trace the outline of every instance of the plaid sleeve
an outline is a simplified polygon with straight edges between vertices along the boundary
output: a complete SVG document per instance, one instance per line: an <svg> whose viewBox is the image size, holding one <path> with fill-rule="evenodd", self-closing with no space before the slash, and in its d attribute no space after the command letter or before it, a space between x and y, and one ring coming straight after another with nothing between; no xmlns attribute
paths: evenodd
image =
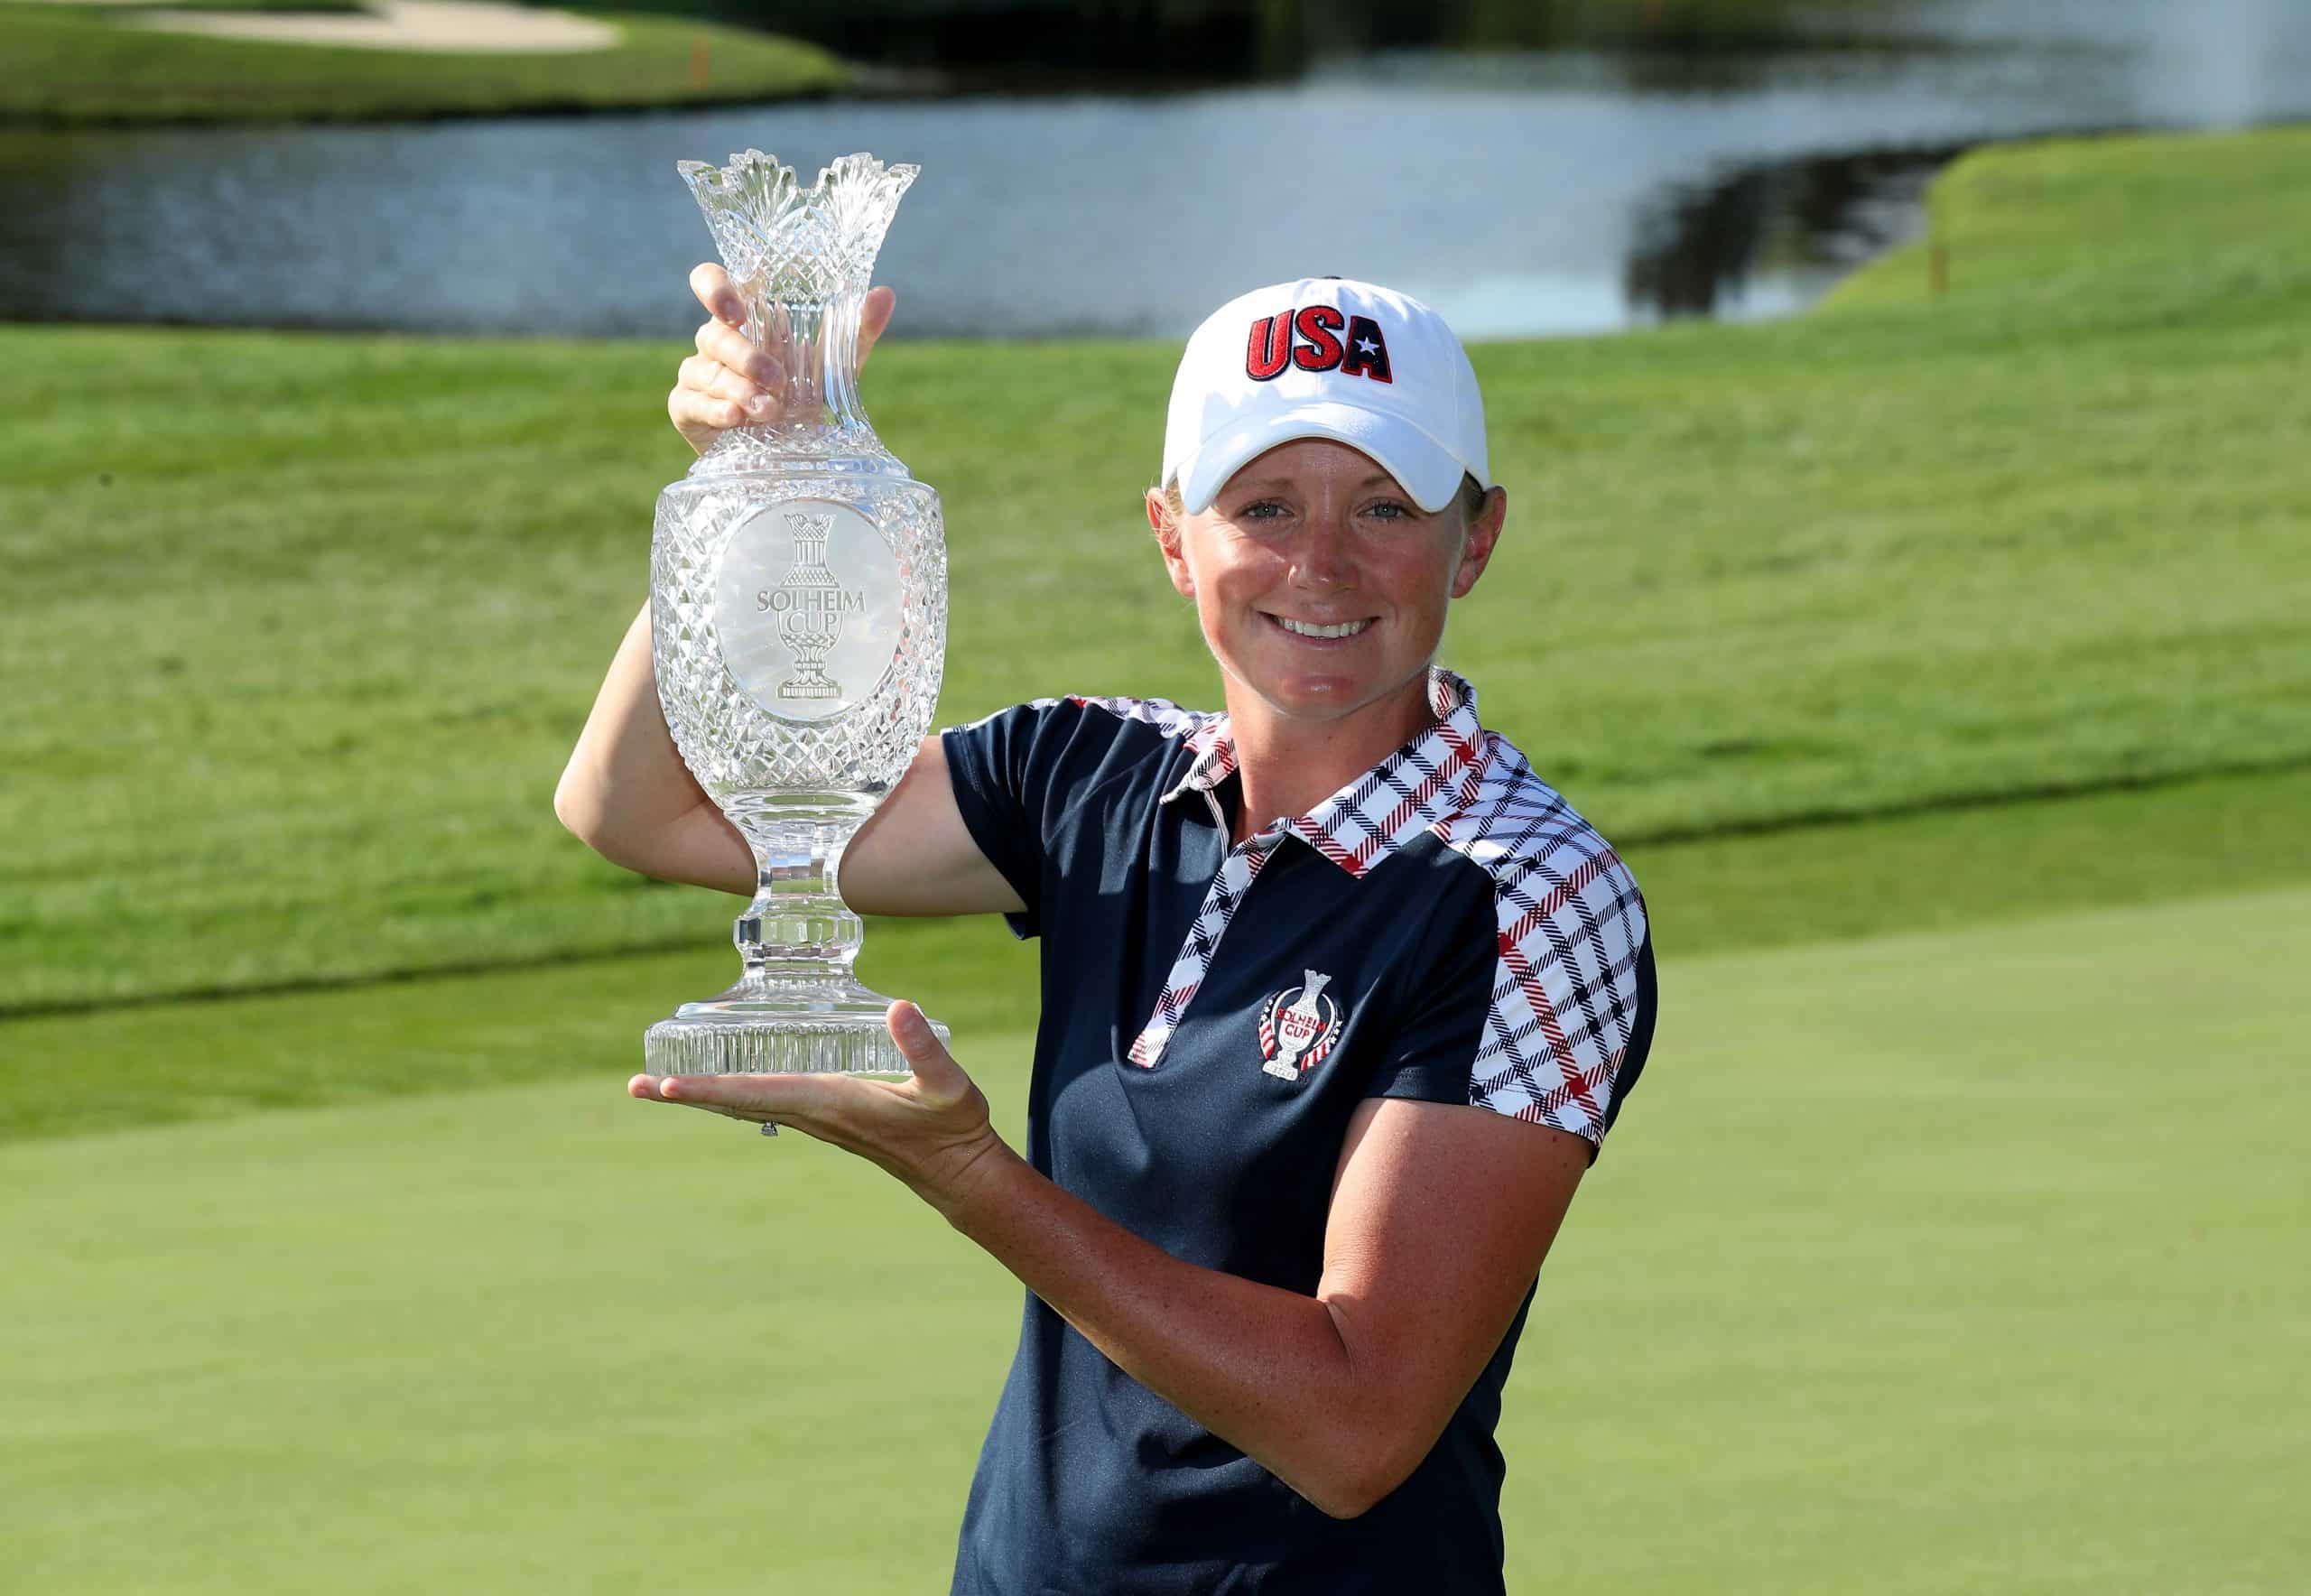
<svg viewBox="0 0 2311 1596"><path fill-rule="evenodd" d="M1470 1101L1505 1114L1568 1130L1599 1147L1649 1051L1657 1000L1647 911L1631 874L1604 840L1584 827L1555 835L1550 846L1529 856L1493 860L1496 954L1486 1019L1471 1075Z"/></svg>

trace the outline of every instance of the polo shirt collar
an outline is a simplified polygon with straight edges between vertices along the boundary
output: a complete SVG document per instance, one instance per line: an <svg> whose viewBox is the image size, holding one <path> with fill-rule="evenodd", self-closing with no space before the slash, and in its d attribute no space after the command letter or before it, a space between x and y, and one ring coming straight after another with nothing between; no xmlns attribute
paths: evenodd
<svg viewBox="0 0 2311 1596"><path fill-rule="evenodd" d="M1435 719L1426 729L1378 765L1336 792L1307 814L1284 820L1276 834L1292 833L1358 878L1425 830L1440 825L1473 804L1490 752L1477 716L1475 690L1465 679L1443 667L1431 666L1427 682L1429 703ZM1192 760L1185 775L1160 800L1165 803L1192 791L1209 793L1237 770L1238 755L1224 712L1198 728L1187 740Z"/></svg>

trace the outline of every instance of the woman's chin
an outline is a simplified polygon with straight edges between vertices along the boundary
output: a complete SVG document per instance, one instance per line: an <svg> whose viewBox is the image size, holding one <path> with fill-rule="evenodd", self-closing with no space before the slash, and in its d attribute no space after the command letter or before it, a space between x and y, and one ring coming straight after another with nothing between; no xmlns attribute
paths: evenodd
<svg viewBox="0 0 2311 1596"><path fill-rule="evenodd" d="M1340 719L1368 705L1375 695L1370 682L1353 678L1325 675L1297 675L1256 684L1255 690L1264 703L1276 714L1292 719L1321 722Z"/></svg>

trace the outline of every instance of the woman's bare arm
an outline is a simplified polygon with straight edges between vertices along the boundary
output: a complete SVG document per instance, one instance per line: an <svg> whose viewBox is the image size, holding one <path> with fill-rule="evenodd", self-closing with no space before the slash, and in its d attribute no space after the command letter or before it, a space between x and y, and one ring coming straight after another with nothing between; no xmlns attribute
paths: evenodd
<svg viewBox="0 0 2311 1596"><path fill-rule="evenodd" d="M947 1195L946 1215L1123 1370L1259 1462L1330 1517L1359 1517L1404 1481L1424 1460L1499 1344L1538 1271L1588 1164L1588 1146L1571 1134L1465 1106L1374 1099L1354 1115L1338 1170L1320 1282L1313 1297L1183 1262L1109 1220L1006 1150L980 1161L961 1193Z"/></svg>
<svg viewBox="0 0 2311 1596"><path fill-rule="evenodd" d="M626 632L556 791L554 812L567 828L605 858L648 876L751 895L756 886L756 868L747 844L692 779L671 738L657 695L652 657L650 611L646 603ZM1025 905L970 836L956 803L940 738L925 738L909 769L845 851L838 876L841 895L860 913L921 915L1017 911Z"/></svg>
<svg viewBox="0 0 2311 1596"><path fill-rule="evenodd" d="M837 879L841 897L858 913L899 915L948 915L1021 911L1026 904L970 837L957 803L940 737L925 738L905 775L853 839L842 858Z"/></svg>
<svg viewBox="0 0 2311 1596"><path fill-rule="evenodd" d="M651 610L645 602L623 638L554 793L554 813L568 830L610 861L655 877L752 895L756 872L747 845L694 781L674 746L658 700L653 662Z"/></svg>
<svg viewBox="0 0 2311 1596"><path fill-rule="evenodd" d="M1373 1099L1356 1109L1337 1165L1320 1280L1312 1296L1188 1263L1141 1238L1037 1172L992 1133L984 1098L910 1005L897 1004L890 1025L915 1072L902 1083L833 1075L634 1077L629 1093L789 1125L867 1157L901 1179L1004 1266L1118 1367L1273 1472L1326 1514L1350 1518L1369 1509L1418 1467L1499 1344L1541 1266L1588 1164L1589 1146L1573 1134L1464 1105Z"/></svg>

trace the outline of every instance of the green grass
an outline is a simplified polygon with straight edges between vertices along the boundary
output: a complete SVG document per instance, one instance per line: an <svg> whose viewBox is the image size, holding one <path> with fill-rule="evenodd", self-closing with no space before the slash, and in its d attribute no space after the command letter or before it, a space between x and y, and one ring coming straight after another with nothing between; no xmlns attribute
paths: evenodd
<svg viewBox="0 0 2311 1596"><path fill-rule="evenodd" d="M0 1021L0 1142L544 1079L620 1079L639 1066L641 1031L679 1002L720 990L736 972L736 955L719 936L737 901L689 893L687 948L367 986L93 1009ZM1935 812L1846 825L1631 849L1665 957L1861 937L1910 928L1958 929L2073 906L2158 904L2311 879L2311 770ZM861 966L877 989L911 998L952 1026L963 1057L980 1056L1035 1030L1036 951L992 923L876 923ZM57 1090L63 1081L103 1081L102 1092Z"/></svg>
<svg viewBox="0 0 2311 1596"><path fill-rule="evenodd" d="M1498 470L1513 493L1509 538L1445 649L1482 687L1484 713L1631 853L1684 840L2311 764L2311 393L2301 381L2311 340L2311 133L2045 147L1974 157L1952 178L1953 293L1928 299L1908 258L1866 274L1824 315L1788 323L1480 348ZM0 328L0 410L14 418L0 529L10 619L1 644L0 734L0 1012L540 961L719 941L729 905L607 867L559 830L549 797L605 663L643 591L653 495L690 457L662 420L672 345L439 341L146 329ZM911 345L900 338L869 370L870 407L886 438L947 497L954 588L945 721L1059 690L1215 698L1212 666L1148 546L1137 506L1174 352L1146 344ZM1886 917L1937 914L1944 889L1932 873L1884 881ZM2235 879L2252 839L2229 838L2230 864L2176 863L2176 880Z"/></svg>
<svg viewBox="0 0 2311 1596"><path fill-rule="evenodd" d="M159 1003L14 1020L0 1027L0 1142L169 1122L571 1077L620 1081L641 1067L641 1033L682 1001L712 995L730 984L738 966L726 938L722 945L517 970L198 1002ZM942 925L878 924L861 964L866 979L954 1026L959 1047L1028 1046L1035 1028L1035 951L988 920L961 934ZM61 1079L108 1082L100 1095L54 1090Z"/></svg>
<svg viewBox="0 0 2311 1596"><path fill-rule="evenodd" d="M1625 847L1649 894L1664 960L1654 1059L1547 1269L1502 1421L1511 1591L2286 1591L2311 1557L2291 1468L2311 1444L2311 1276L2284 1266L2310 1221L2301 967L2311 912L2311 573L2302 454L2311 137L2024 149L1963 162L1942 192L1951 290L1933 295L1920 253L1894 256L1802 323L1480 350L1516 539L1454 630L1486 708ZM658 412L676 349L0 328L0 1583L72 1592L421 1590L935 1590L1018 1312L1011 1279L862 1162L620 1096L644 1024L728 979L728 898L636 883L562 837L547 812L553 778L643 582L651 492L686 459ZM956 581L947 719L1045 691L1159 691L1208 701L1210 668L1136 529L1135 496L1172 356L1138 346L907 347L878 355L869 395L883 432L948 498ZM876 926L866 973L940 1014L1016 1134L1031 1045L1034 951L988 924Z"/></svg>
<svg viewBox="0 0 2311 1596"><path fill-rule="evenodd" d="M139 29L109 8L0 2L0 122L60 125L182 122L350 121L754 102L832 92L848 83L847 69L818 47L758 32L684 19L603 13L622 33L618 46L597 51L535 54L397 51L210 38ZM702 84L693 77L693 50L701 41L707 45L708 72Z"/></svg>
<svg viewBox="0 0 2311 1596"><path fill-rule="evenodd" d="M2299 1052L2300 935L2311 894L2304 889L1665 964L1660 1049L1546 1270L1501 1423L1512 1591L2276 1592L2294 1588L2311 1546L2290 1468L2311 1441L2303 1389L2311 1279L2283 1266L2311 1218L2298 1168L2311 1118ZM596 1079L0 1146L0 1194L14 1242L0 1298L0 1543L28 1591L232 1592L405 1590L882 1592L936 1589L1016 1322L1016 1286L872 1168L795 1137L773 1146L721 1121L625 1100L619 1067ZM1026 1039L993 1035L965 1051L1010 1125L1020 1102ZM60 1071L53 1090L99 1097L116 1084Z"/></svg>

